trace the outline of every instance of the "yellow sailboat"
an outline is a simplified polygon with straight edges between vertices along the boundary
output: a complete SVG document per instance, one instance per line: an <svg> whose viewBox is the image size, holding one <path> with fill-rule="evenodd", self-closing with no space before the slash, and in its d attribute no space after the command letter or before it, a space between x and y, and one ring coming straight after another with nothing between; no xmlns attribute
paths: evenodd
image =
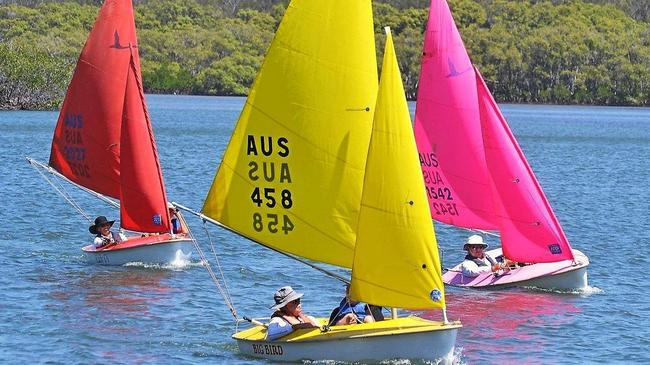
<svg viewBox="0 0 650 365"><path fill-rule="evenodd" d="M297 330L277 340L266 341L266 327L263 323L234 334L241 352L253 356L285 361L312 360L356 361L401 358L449 361L452 357L457 332L461 323L447 321L440 262L420 169L414 137L391 35L388 30L380 86L377 81L371 2L342 0L315 1L293 0L287 9L245 105L202 209L202 216L260 244L286 254L351 269L350 294L353 299L391 308L424 309L438 308L443 310L443 321L431 321L412 316L398 318L395 310L392 318L372 323Z"/></svg>

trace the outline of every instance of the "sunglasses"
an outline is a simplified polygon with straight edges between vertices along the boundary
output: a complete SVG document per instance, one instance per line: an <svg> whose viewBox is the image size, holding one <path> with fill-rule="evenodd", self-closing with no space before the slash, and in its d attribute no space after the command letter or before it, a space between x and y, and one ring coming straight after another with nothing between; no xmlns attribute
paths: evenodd
<svg viewBox="0 0 650 365"><path fill-rule="evenodd" d="M301 299L300 298L296 299L288 303L291 303L295 305L299 305L301 303Z"/></svg>
<svg viewBox="0 0 650 365"><path fill-rule="evenodd" d="M472 249L485 249L485 246L479 245L470 245L469 248Z"/></svg>

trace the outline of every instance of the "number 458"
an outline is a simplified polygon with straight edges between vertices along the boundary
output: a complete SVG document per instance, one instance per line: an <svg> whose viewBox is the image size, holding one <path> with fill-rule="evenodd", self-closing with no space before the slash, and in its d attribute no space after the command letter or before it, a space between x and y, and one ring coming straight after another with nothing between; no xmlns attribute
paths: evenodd
<svg viewBox="0 0 650 365"><path fill-rule="evenodd" d="M276 214L266 214L267 221L266 226L267 230L272 233L276 233L280 230L278 228L280 217ZM262 214L257 212L253 214L253 227L255 231L260 232L264 230L264 224ZM287 234L294 229L294 225L290 219L287 215L282 215L282 226L280 229L286 234Z"/></svg>

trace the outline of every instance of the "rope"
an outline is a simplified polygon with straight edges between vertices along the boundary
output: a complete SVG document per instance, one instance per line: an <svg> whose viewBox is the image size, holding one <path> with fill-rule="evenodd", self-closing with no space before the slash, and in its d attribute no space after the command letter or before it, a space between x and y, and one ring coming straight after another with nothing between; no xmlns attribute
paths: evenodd
<svg viewBox="0 0 650 365"><path fill-rule="evenodd" d="M226 285L225 277L216 253L212 239L207 227L205 219L203 222L203 226L208 237L213 254L221 277L221 282L212 269L211 264L198 244L197 240L193 240L193 244L212 280L218 289L224 301L234 318L237 324L241 321L238 316L228 289ZM223 280L223 286L221 283Z"/></svg>
<svg viewBox="0 0 650 365"><path fill-rule="evenodd" d="M40 170L36 169L39 168L62 180L67 182L74 186L91 195L103 201L113 207L119 209L120 205L119 202L115 201L112 199L83 186L71 180L57 171L51 167L33 159L29 157L26 157L27 161L38 171L41 176L53 186L57 192L65 198L67 194L63 192L50 182L50 181ZM67 199L73 207L78 206L75 202L70 202L71 198ZM79 210L82 208L78 208Z"/></svg>
<svg viewBox="0 0 650 365"><path fill-rule="evenodd" d="M214 247L213 241L210 234L208 229L207 228L206 221L203 221L204 227L210 243L211 250L217 264L218 269L223 282L223 286L228 297L231 298L231 297L225 278L218 256ZM232 299L230 302L232 303Z"/></svg>
<svg viewBox="0 0 650 365"><path fill-rule="evenodd" d="M89 222L92 222L92 219L89 214L87 214L65 189L62 185L57 185L54 180L47 176L41 167L36 164L32 164L30 160L30 165L35 169L42 178L52 186L57 193L61 196L75 209Z"/></svg>
<svg viewBox="0 0 650 365"><path fill-rule="evenodd" d="M267 245L259 241L245 235L213 219L201 213L194 211L191 209L175 202L170 203L178 208L188 212L197 216L205 222L211 223L238 235L239 236L249 240L285 256L300 262L312 268L346 284L350 283L349 279L343 277L335 273L308 262L298 257Z"/></svg>
<svg viewBox="0 0 650 365"><path fill-rule="evenodd" d="M498 233L487 231L479 229L466 228L462 227L457 227L463 230L470 231L470 232L479 233L487 236L491 236L499 238L500 236Z"/></svg>

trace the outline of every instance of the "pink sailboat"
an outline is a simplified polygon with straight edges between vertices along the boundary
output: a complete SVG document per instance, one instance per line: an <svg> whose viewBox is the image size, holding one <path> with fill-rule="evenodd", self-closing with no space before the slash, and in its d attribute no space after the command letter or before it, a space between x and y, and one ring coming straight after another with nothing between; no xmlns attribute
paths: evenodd
<svg viewBox="0 0 650 365"><path fill-rule="evenodd" d="M476 277L463 276L459 265L447 271L443 278L446 284L468 287L532 286L551 289L570 290L586 287L588 259L583 253L572 248L522 151L481 75L471 62L445 0L432 0L425 38L417 101L414 129L432 217L436 221L467 229L498 231L502 246L486 253L500 261L505 258L520 263L515 269L497 274L483 273Z"/></svg>
<svg viewBox="0 0 650 365"><path fill-rule="evenodd" d="M89 261L103 264L120 265L129 262L168 263L180 258L187 258L191 252L193 240L182 216L168 203L156 146L143 92L133 8L130 0L107 0L102 7L79 58L55 127L49 163L45 165L29 158L30 164L41 168L120 208L121 228L138 233L126 241L97 249L91 244L82 249Z"/></svg>

